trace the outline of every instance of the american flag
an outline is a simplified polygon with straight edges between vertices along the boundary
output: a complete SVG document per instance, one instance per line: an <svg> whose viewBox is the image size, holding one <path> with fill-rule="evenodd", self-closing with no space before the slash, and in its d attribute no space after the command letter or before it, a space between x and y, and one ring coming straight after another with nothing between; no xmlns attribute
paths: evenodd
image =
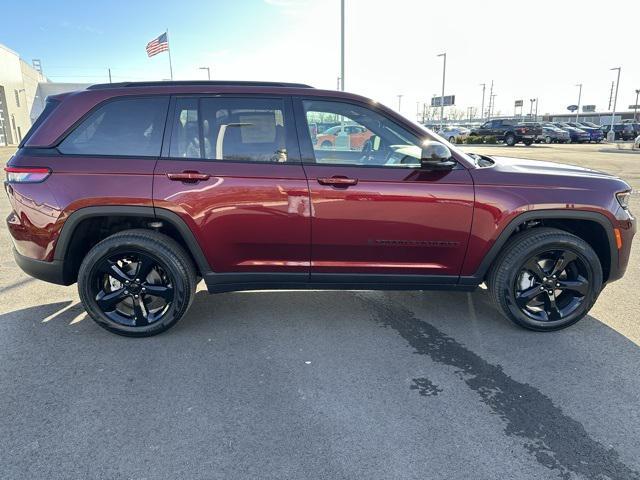
<svg viewBox="0 0 640 480"><path fill-rule="evenodd" d="M153 56L164 51L168 51L169 49L168 41L166 32L159 36L148 43L146 47L146 51L149 57Z"/></svg>

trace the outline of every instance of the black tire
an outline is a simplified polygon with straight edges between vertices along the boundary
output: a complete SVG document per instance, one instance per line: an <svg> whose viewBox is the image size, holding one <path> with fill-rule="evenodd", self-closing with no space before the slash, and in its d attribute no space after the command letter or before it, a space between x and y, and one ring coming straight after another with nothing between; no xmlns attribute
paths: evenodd
<svg viewBox="0 0 640 480"><path fill-rule="evenodd" d="M531 146L533 143L534 142L530 140L527 140L523 141L524 145L527 146Z"/></svg>
<svg viewBox="0 0 640 480"><path fill-rule="evenodd" d="M175 325L186 312L193 299L197 283L197 273L189 256L179 244L166 235L150 230L137 229L123 231L107 237L92 248L82 261L78 276L78 289L81 301L90 317L99 325L112 333L133 337L147 337L163 332ZM105 310L99 304L105 305L107 296L114 297L113 310ZM145 262L149 265L147 273L139 274ZM125 262L118 260L114 262L113 258L126 258Z"/></svg>
<svg viewBox="0 0 640 480"><path fill-rule="evenodd" d="M456 144L456 137L452 136L450 136L448 140L451 144Z"/></svg>
<svg viewBox="0 0 640 480"><path fill-rule="evenodd" d="M577 322L585 316L594 304L601 290L603 278L602 269L598 256L587 242L572 234L561 230L550 228L534 228L515 235L504 247L502 252L492 266L487 277L487 281L492 301L500 312L514 323L527 329L538 331L551 331L565 328ZM557 276L552 276L554 269L560 262L560 257L551 256L548 260L537 260L555 251L562 252L563 259L567 259L564 270L558 272ZM576 260L567 260L574 256ZM561 311L566 309L566 316ZM533 273L536 268L539 274ZM544 281L538 277L543 275ZM522 282L530 282L525 286Z"/></svg>
<svg viewBox="0 0 640 480"><path fill-rule="evenodd" d="M550 144L552 143L552 138L550 136L546 136L545 139L545 143Z"/></svg>
<svg viewBox="0 0 640 480"><path fill-rule="evenodd" d="M327 149L333 147L333 144L329 141L323 141L321 144L321 148Z"/></svg>
<svg viewBox="0 0 640 480"><path fill-rule="evenodd" d="M515 135L510 133L505 136L505 144L509 146L514 146L516 143L516 139Z"/></svg>

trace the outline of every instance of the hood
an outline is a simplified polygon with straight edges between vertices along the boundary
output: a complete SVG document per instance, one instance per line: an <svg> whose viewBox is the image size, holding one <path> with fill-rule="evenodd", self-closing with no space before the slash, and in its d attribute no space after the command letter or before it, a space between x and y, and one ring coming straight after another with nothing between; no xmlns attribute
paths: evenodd
<svg viewBox="0 0 640 480"><path fill-rule="evenodd" d="M497 156L490 157L496 162L495 169L505 172L540 175L580 176L618 178L605 172L578 166L545 161L533 160L509 157Z"/></svg>
<svg viewBox="0 0 640 480"><path fill-rule="evenodd" d="M611 188L621 190L629 188L627 183L615 176L604 172L578 166L542 161L496 156L490 158L496 163L490 167L478 168L471 171L476 184L497 185L522 185L542 187L555 187L571 189L599 189L604 187L603 182L611 184Z"/></svg>

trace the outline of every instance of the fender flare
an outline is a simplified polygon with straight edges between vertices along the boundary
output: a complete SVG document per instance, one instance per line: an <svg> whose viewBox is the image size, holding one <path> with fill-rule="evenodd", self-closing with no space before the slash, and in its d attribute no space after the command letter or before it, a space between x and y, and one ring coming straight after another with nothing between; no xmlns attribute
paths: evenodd
<svg viewBox="0 0 640 480"><path fill-rule="evenodd" d="M113 216L126 216L140 218L147 218L151 220L162 220L172 225L179 232L203 275L212 271L200 246L191 230L180 216L173 212L165 209L143 206L110 205L108 206L96 206L84 207L72 212L65 221L58 238L54 252L54 261L64 262L73 235L78 225L83 221L90 218Z"/></svg>
<svg viewBox="0 0 640 480"><path fill-rule="evenodd" d="M521 213L511 220L503 230L485 255L479 266L474 274L470 276L460 276L460 283L464 285L477 285L483 282L486 274L494 261L501 252L505 244L517 228L519 226L525 222L533 220L558 219L594 221L601 225L606 233L608 240L610 254L609 277L614 277L614 273L618 267L618 252L616 248L616 243L613 231L613 226L611 222L604 214L592 211L576 210L565 210L561 209L555 210L550 209L548 210L534 210Z"/></svg>

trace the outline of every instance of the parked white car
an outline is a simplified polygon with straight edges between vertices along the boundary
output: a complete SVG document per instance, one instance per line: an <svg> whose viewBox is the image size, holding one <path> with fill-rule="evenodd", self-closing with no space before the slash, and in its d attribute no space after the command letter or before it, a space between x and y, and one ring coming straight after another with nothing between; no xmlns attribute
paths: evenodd
<svg viewBox="0 0 640 480"><path fill-rule="evenodd" d="M440 130L437 132L439 135L447 140L451 143L455 144L460 142L470 134L470 129L460 126L453 126L449 125Z"/></svg>
<svg viewBox="0 0 640 480"><path fill-rule="evenodd" d="M635 138L634 143L634 148L636 149L640 149L640 135L639 135Z"/></svg>

